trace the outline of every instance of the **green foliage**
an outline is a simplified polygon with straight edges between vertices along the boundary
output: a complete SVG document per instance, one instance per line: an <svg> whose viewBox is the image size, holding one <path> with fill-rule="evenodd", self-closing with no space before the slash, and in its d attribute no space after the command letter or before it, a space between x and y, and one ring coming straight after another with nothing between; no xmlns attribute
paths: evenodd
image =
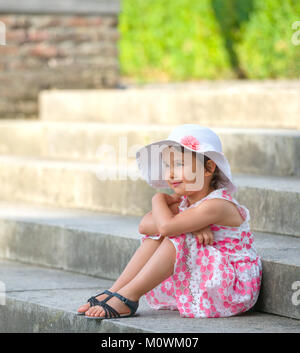
<svg viewBox="0 0 300 353"><path fill-rule="evenodd" d="M159 0L121 0L122 8L120 15L119 26L121 37L119 44L121 70L122 76L129 76L140 81L177 81L193 79L224 79L238 77L260 78L273 77L300 77L300 45L296 46L292 44L291 39L293 32L292 23L300 20L300 0Z"/></svg>
<svg viewBox="0 0 300 353"><path fill-rule="evenodd" d="M231 66L211 4L211 0L203 0L199 1L189 0L122 0L122 12L120 16L120 25L121 39L119 47L122 73L126 75L133 75L141 79L155 80L159 79L166 80L170 79L183 80L190 77L197 78L231 77Z"/></svg>
<svg viewBox="0 0 300 353"><path fill-rule="evenodd" d="M242 40L241 33L240 29L242 24L248 21L251 13L253 9L253 0L212 0L212 4L216 17L221 28L221 32L224 39L225 45L230 59L232 70L235 70L236 76L241 78L245 77L245 73L241 70L238 57L235 51L234 46Z"/></svg>
<svg viewBox="0 0 300 353"><path fill-rule="evenodd" d="M263 78L267 77L276 78L281 78L285 77L289 78L296 77L300 77L300 46L293 45L291 39L295 30L292 30L292 25L296 20L300 21L300 2L297 0L255 0L255 11L248 24L242 27L242 33L243 41L236 45L236 50L240 59L241 66L246 70L248 78Z"/></svg>

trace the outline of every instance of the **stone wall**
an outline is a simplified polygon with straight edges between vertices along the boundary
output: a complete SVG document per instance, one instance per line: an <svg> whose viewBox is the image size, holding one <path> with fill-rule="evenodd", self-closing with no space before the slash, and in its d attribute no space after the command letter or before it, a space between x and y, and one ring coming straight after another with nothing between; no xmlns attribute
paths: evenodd
<svg viewBox="0 0 300 353"><path fill-rule="evenodd" d="M68 0L64 1L54 0L45 4L44 0L26 0L26 6L22 2L11 0L0 0L0 19L6 26L6 45L0 45L0 118L37 118L37 100L39 91L45 89L56 89L117 88L119 83L118 41L119 37L118 24L119 2L114 0L99 1L85 0Z"/></svg>

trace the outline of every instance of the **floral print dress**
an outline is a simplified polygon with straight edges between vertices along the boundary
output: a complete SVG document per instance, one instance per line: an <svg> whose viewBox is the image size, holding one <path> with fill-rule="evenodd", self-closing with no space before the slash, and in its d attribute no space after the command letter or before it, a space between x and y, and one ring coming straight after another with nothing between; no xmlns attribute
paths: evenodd
<svg viewBox="0 0 300 353"><path fill-rule="evenodd" d="M190 206L186 196L182 196L182 200L179 206L179 213L208 199L221 198L233 202L237 207L244 221L239 227L235 227L213 224L209 225L214 234L214 245L206 245L200 244L198 238L191 233L182 234L169 238L176 248L176 258L173 274L150 291L145 294L146 301L151 308L158 310L178 310L181 317L197 318L220 317L226 317L239 314L248 310L256 303L259 293L262 275L262 266L261 261L253 245L254 238L249 226L250 215L248 209L244 206L239 205L225 187L213 191L205 197ZM161 234L155 235L141 235L141 244L146 238L159 239Z"/></svg>

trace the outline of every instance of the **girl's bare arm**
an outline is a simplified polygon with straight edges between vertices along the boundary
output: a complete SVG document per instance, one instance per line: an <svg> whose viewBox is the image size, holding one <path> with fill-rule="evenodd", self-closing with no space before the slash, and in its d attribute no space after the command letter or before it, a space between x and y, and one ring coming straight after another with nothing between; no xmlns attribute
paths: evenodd
<svg viewBox="0 0 300 353"><path fill-rule="evenodd" d="M155 235L159 234L159 232L157 228L152 215L152 211L149 211L142 219L142 220L139 225L139 232L140 234ZM179 207L180 202L176 203L174 203L171 205L169 207L173 214L178 214L179 212L178 205Z"/></svg>
<svg viewBox="0 0 300 353"><path fill-rule="evenodd" d="M152 211L149 211L142 219L142 220L139 225L139 232L140 234L155 235L159 234L159 233L156 226L152 216Z"/></svg>
<svg viewBox="0 0 300 353"><path fill-rule="evenodd" d="M140 223L139 228L139 232L140 234L155 235L159 234L159 231L158 231L155 223L153 218L152 211L150 211L143 217L141 222ZM208 227L192 232L193 235L197 236L201 244L202 243L208 244L212 245L213 241L213 234L211 231L209 225ZM170 205L169 207L173 214L178 214L179 212L178 205L179 207L180 202Z"/></svg>

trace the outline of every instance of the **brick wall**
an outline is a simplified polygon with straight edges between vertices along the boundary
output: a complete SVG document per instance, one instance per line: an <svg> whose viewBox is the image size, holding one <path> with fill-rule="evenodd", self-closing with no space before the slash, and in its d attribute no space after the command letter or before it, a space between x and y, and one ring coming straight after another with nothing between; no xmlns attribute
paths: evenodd
<svg viewBox="0 0 300 353"><path fill-rule="evenodd" d="M32 9L26 9L27 13L9 13L2 10L0 0L0 20L6 25L6 45L0 45L0 118L37 118L37 98L39 90L55 88L59 89L94 88L116 88L119 82L118 43L119 36L117 27L118 23L118 11L98 11L91 6L88 13L68 13L68 9L62 10L58 13L54 13L55 6L49 9L39 9L36 14ZM76 0L72 1L76 6Z"/></svg>

